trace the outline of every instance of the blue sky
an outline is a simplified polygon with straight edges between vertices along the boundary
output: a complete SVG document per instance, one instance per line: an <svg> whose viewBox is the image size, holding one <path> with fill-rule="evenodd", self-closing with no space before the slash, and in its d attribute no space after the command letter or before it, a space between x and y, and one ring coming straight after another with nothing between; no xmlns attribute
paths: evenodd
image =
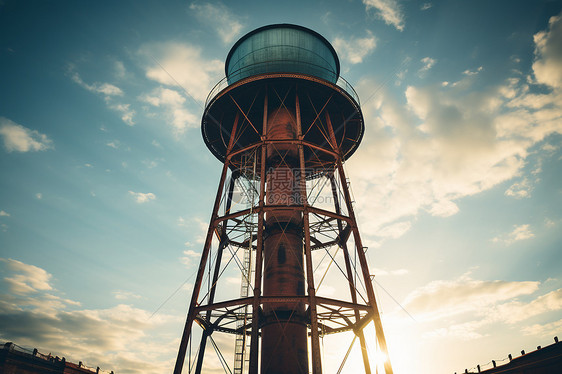
<svg viewBox="0 0 562 374"><path fill-rule="evenodd" d="M0 6L0 339L120 373L165 373L173 367L193 280L220 173L220 164L205 147L199 129L205 98L215 83L224 77L224 61L232 43L249 31L270 23L294 23L313 29L331 41L340 57L343 75L359 93L366 124L364 142L347 164L361 231L367 246L395 373L425 372L452 373L552 343L553 336L562 334L562 77L562 1L424 1L390 0L283 2L112 1L0 1Z"/></svg>

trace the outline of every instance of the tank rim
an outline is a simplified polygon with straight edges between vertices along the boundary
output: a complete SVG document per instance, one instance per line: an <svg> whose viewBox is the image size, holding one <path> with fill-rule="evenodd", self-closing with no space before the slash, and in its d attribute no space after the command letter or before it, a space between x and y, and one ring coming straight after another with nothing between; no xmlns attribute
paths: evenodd
<svg viewBox="0 0 562 374"><path fill-rule="evenodd" d="M349 159L356 151L363 137L365 129L364 119L360 105L351 94L341 87L328 81L314 76L297 73L265 73L248 77L227 86L214 95L205 105L201 122L201 133L206 146L209 150L220 162L224 163L226 159L226 154L218 153L211 145L207 136L205 123L209 112L216 102L226 95L225 94L238 87L255 81L272 80L283 78L301 79L326 86L331 89L337 92L341 95L354 107L361 119L361 130L355 146L350 148L343 156L343 160Z"/></svg>

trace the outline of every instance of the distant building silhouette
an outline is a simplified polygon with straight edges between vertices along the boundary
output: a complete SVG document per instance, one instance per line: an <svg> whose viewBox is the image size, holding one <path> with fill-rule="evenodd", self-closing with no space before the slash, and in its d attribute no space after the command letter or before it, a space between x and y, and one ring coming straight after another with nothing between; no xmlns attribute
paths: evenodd
<svg viewBox="0 0 562 374"><path fill-rule="evenodd" d="M32 351L18 346L11 342L6 342L0 352L0 374L93 374L97 374L101 373L99 367L95 369L86 368L81 362L78 364L67 362L65 358L54 357L50 355L45 355L38 352L36 348Z"/></svg>
<svg viewBox="0 0 562 374"><path fill-rule="evenodd" d="M465 369L464 373L499 374L558 374L562 373L562 345L555 336L555 343L545 347L538 346L536 351L529 352L521 351L521 356L513 358L511 354L508 355L509 362L499 366L495 360L491 361L492 368L485 370L478 365L476 370L472 369L471 370Z"/></svg>

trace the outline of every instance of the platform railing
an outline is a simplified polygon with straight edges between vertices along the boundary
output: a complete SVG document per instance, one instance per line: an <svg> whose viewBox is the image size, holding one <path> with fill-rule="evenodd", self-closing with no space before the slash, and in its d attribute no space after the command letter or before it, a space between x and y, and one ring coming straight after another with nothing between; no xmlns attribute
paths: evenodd
<svg viewBox="0 0 562 374"><path fill-rule="evenodd" d="M218 82L211 90L208 95L205 102L205 109L211 101L217 94L230 85L228 80L233 80L232 76L236 77L236 76L242 74L239 72L234 72L229 79L229 77L225 77ZM359 97L357 93L351 84L346 80L343 77L339 76L335 84L338 87L346 92L350 96L354 99L357 104L360 105L360 101ZM299 74L312 76L318 79L322 79L331 84L334 84L334 83L312 74L307 74L296 72L286 72L289 74ZM283 73L281 72L264 72L266 73L255 74L255 76L268 74ZM235 80L232 84L236 84L246 78L242 78L244 79ZM315 66L319 69L323 67Z"/></svg>

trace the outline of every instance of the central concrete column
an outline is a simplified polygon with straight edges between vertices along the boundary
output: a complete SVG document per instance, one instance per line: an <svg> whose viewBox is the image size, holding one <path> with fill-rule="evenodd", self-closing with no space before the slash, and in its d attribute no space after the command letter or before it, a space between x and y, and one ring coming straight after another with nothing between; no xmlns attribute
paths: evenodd
<svg viewBox="0 0 562 374"><path fill-rule="evenodd" d="M302 212L288 207L267 213L264 246L263 296L305 296L305 282L303 262L303 235ZM264 305L264 323L262 329L261 374L308 374L307 336L307 324L305 316L305 308L303 303L280 302ZM268 205L287 205L302 204L300 197L298 175L299 169L298 147L294 144L275 144L267 147L267 163L268 167L266 193ZM267 138L271 140L297 139L297 135L294 113L284 108L280 108L269 113L267 127Z"/></svg>

